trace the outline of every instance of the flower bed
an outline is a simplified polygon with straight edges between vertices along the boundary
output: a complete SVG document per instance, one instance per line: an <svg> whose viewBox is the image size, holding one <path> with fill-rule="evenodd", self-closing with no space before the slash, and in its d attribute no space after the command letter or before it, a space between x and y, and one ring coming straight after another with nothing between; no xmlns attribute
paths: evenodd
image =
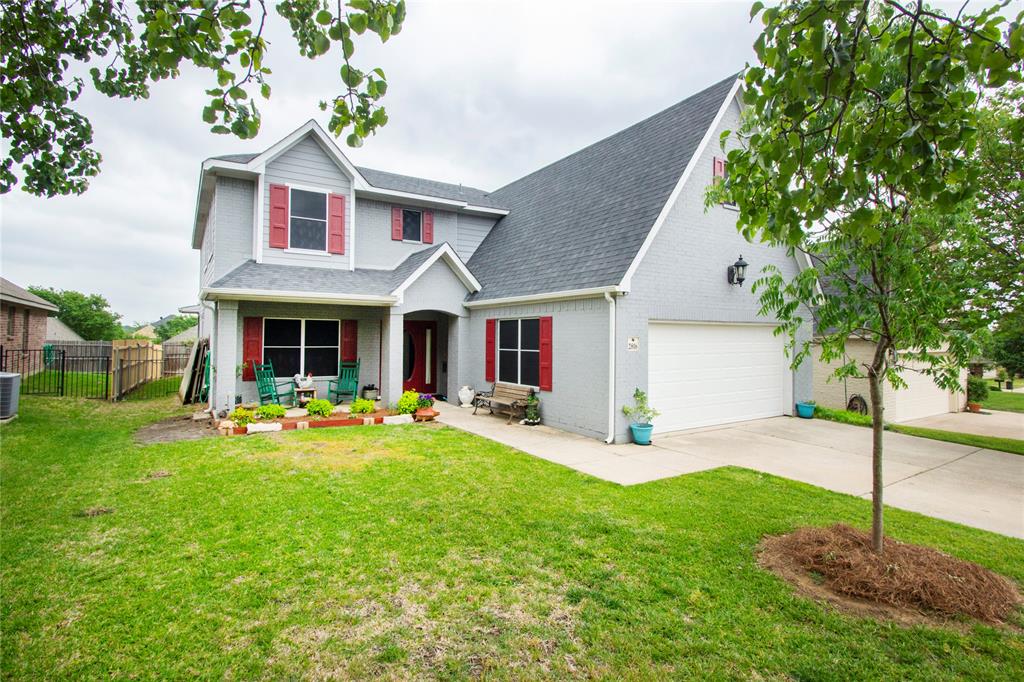
<svg viewBox="0 0 1024 682"><path fill-rule="evenodd" d="M404 415L390 410L378 409L371 413L353 416L346 413L339 413L321 417L308 415L257 420L245 425L237 425L228 418L218 423L218 430L224 435L243 435L255 433L337 427L370 425L390 423L411 423L414 419L409 415Z"/></svg>

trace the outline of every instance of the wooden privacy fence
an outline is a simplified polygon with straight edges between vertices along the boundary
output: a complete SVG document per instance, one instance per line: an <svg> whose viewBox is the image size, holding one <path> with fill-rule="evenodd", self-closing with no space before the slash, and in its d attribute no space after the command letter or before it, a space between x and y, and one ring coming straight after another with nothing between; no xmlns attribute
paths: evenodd
<svg viewBox="0 0 1024 682"><path fill-rule="evenodd" d="M135 389L163 376L163 348L144 340L129 339L113 341L111 351L111 399L119 400Z"/></svg>

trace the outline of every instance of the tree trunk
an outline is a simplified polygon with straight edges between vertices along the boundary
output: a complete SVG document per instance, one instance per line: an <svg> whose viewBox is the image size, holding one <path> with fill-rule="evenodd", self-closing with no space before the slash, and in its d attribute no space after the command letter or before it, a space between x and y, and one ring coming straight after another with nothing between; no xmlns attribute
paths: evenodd
<svg viewBox="0 0 1024 682"><path fill-rule="evenodd" d="M874 551L880 554L883 550L883 535L884 531L883 520L883 433L884 429L882 383L884 379L879 370L871 368L868 373L870 390L872 422L872 543Z"/></svg>

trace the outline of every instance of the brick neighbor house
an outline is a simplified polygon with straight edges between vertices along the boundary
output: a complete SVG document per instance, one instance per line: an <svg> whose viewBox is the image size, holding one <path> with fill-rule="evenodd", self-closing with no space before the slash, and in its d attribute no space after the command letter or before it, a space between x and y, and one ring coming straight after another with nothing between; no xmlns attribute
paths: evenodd
<svg viewBox="0 0 1024 682"><path fill-rule="evenodd" d="M0 343L7 349L41 349L46 337L48 316L58 310L56 306L4 278L0 278Z"/></svg>

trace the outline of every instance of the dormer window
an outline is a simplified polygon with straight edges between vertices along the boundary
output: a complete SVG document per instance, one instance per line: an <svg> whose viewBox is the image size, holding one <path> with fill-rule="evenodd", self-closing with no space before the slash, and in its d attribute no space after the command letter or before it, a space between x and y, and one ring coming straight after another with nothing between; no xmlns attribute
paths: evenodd
<svg viewBox="0 0 1024 682"><path fill-rule="evenodd" d="M402 222L403 228L402 237L403 241L418 242L422 242L422 212L408 209L402 209Z"/></svg>
<svg viewBox="0 0 1024 682"><path fill-rule="evenodd" d="M292 187L290 196L289 237L289 248L318 251L327 251L327 194Z"/></svg>

